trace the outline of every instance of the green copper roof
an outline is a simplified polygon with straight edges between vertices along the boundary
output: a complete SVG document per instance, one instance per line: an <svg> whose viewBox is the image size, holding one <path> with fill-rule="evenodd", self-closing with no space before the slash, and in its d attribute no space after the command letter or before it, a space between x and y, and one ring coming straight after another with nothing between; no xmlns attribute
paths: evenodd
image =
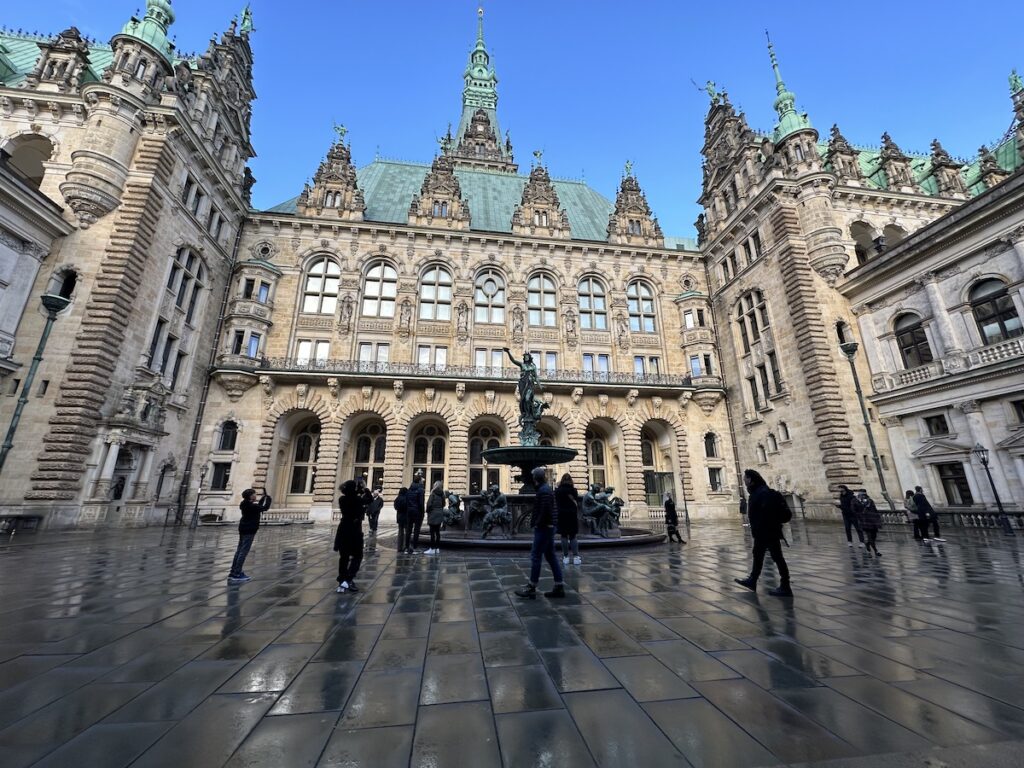
<svg viewBox="0 0 1024 768"><path fill-rule="evenodd" d="M807 115L798 113L795 108L795 94L787 89L781 75L778 62L773 45L769 38L768 45L769 53L776 81L777 96L773 105L779 116L779 120L773 131L773 141L777 143L786 137L798 131L811 128L811 124Z"/></svg>
<svg viewBox="0 0 1024 768"><path fill-rule="evenodd" d="M142 20L132 17L125 25L120 34L134 38L145 43L154 49L169 63L173 63L173 56L174 44L170 42L167 36L168 27L173 23L175 17L169 0L147 0L146 12Z"/></svg>
<svg viewBox="0 0 1024 768"><path fill-rule="evenodd" d="M0 33L0 83L7 86L13 86L23 81L26 75L32 72L40 55L39 42L51 42L57 35L45 35L14 34L9 33ZM83 77L83 82L98 82L100 74L112 63L113 55L111 48L104 44L90 43L88 54L89 67Z"/></svg>
<svg viewBox="0 0 1024 768"><path fill-rule="evenodd" d="M406 223L412 198L419 193L426 175L430 169L430 165L381 160L377 160L357 171L357 180L366 202L366 220L379 222ZM460 183L463 196L469 203L472 220L471 230L510 233L514 209L520 202L528 177L493 171L458 168L454 171ZM608 219L615 207L612 202L582 182L554 180L553 185L568 216L573 240L607 241ZM295 213L297 197L268 210L275 213Z"/></svg>

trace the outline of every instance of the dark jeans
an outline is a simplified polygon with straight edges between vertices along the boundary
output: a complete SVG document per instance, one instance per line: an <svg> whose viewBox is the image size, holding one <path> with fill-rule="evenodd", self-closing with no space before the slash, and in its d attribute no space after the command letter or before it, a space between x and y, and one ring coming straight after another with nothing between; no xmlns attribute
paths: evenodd
<svg viewBox="0 0 1024 768"><path fill-rule="evenodd" d="M239 577L243 572L244 563L249 552L255 537L255 533L249 534L239 534L239 540L229 574L230 577Z"/></svg>
<svg viewBox="0 0 1024 768"><path fill-rule="evenodd" d="M551 568L555 583L560 584L563 580L561 566L555 553L555 532L553 527L534 528L534 536L531 551L531 571L530 582L535 584L539 581L542 558L546 560Z"/></svg>
<svg viewBox="0 0 1024 768"><path fill-rule="evenodd" d="M770 554L779 573L781 583L787 586L789 582L789 573L788 566L782 553L781 541L777 539L769 540L755 539L753 549L753 564L749 579L756 582L762 570L766 552Z"/></svg>
<svg viewBox="0 0 1024 768"><path fill-rule="evenodd" d="M561 542L563 555L564 559L570 557L570 549L572 556L577 557L579 556L579 543L577 535L568 536L563 534L561 537Z"/></svg>
<svg viewBox="0 0 1024 768"><path fill-rule="evenodd" d="M363 558L363 535L361 530L346 535L342 540L339 552L339 563L338 582L351 582L357 574Z"/></svg>
<svg viewBox="0 0 1024 768"><path fill-rule="evenodd" d="M676 541L682 543L683 541L678 529L678 525L669 524L667 527L668 541L672 542L674 537Z"/></svg>
<svg viewBox="0 0 1024 768"><path fill-rule="evenodd" d="M931 524L933 531L933 538L940 538L940 532L938 518L937 514L933 514L929 516L929 521ZM927 534L928 523L926 522L922 527L923 531Z"/></svg>
<svg viewBox="0 0 1024 768"><path fill-rule="evenodd" d="M399 552L403 552L410 547L412 530L411 524L407 521L403 522L399 522L397 548Z"/></svg>
<svg viewBox="0 0 1024 768"><path fill-rule="evenodd" d="M874 549L877 551L876 541L879 530L878 528L870 527L863 528L866 539L866 547L869 549Z"/></svg>
<svg viewBox="0 0 1024 768"><path fill-rule="evenodd" d="M848 542L852 542L851 527L855 529L857 533L860 542L864 544L864 536L859 522L855 514L843 512L842 514L846 538Z"/></svg>
<svg viewBox="0 0 1024 768"><path fill-rule="evenodd" d="M378 524L380 513L378 513L368 516L369 528L370 532L377 532Z"/></svg>
<svg viewBox="0 0 1024 768"><path fill-rule="evenodd" d="M915 517L913 520L913 534L914 538L919 540L927 537L927 531L928 521Z"/></svg>
<svg viewBox="0 0 1024 768"><path fill-rule="evenodd" d="M421 514L410 517L410 523L412 531L412 541L411 546L415 549L419 547L419 541L422 524L425 516Z"/></svg>
<svg viewBox="0 0 1024 768"><path fill-rule="evenodd" d="M431 549L439 549L441 540L441 524L429 524L430 546Z"/></svg>

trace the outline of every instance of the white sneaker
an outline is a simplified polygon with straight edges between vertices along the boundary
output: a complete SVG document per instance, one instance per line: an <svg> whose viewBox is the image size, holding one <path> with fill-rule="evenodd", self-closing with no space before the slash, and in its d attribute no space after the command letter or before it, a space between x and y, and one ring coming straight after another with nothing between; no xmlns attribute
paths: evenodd
<svg viewBox="0 0 1024 768"><path fill-rule="evenodd" d="M942 538L937 537L933 537L932 541L939 542L946 542L946 540Z"/></svg>
<svg viewBox="0 0 1024 768"><path fill-rule="evenodd" d="M570 562L570 558L568 557L563 557L563 565L569 565Z"/></svg>
<svg viewBox="0 0 1024 768"><path fill-rule="evenodd" d="M853 546L853 545L852 541L848 541L847 545L852 548Z"/></svg>
<svg viewBox="0 0 1024 768"><path fill-rule="evenodd" d="M335 593L343 593L347 592L348 588L348 582L341 582L338 586Z"/></svg>
<svg viewBox="0 0 1024 768"><path fill-rule="evenodd" d="M573 564L576 565L581 565L582 563L582 558L578 556L575 556L573 560Z"/></svg>
<svg viewBox="0 0 1024 768"><path fill-rule="evenodd" d="M858 544L859 548L864 548L865 546L866 545L862 542L859 542Z"/></svg>

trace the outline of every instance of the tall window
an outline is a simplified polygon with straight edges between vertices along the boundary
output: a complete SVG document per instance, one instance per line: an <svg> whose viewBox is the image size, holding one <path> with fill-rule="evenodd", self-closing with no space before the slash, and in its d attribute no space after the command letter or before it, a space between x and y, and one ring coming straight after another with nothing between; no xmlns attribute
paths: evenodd
<svg viewBox="0 0 1024 768"><path fill-rule="evenodd" d="M290 476L289 493L307 495L313 493L319 447L320 431L320 425L318 421L313 421L306 424L304 428L297 434L293 442L292 463Z"/></svg>
<svg viewBox="0 0 1024 768"><path fill-rule="evenodd" d="M705 456L708 458L719 458L718 441L717 437L712 433L707 433L704 437L704 442Z"/></svg>
<svg viewBox="0 0 1024 768"><path fill-rule="evenodd" d="M373 371L378 363L384 366L389 362L390 345L388 343L368 342L359 343L358 353L359 366L361 370L366 370Z"/></svg>
<svg viewBox="0 0 1024 768"><path fill-rule="evenodd" d="M716 467L708 468L708 475L710 490L713 492L721 492L723 489L723 469Z"/></svg>
<svg viewBox="0 0 1024 768"><path fill-rule="evenodd" d="M217 450L224 451L234 451L237 443L238 427L236 421L225 421L221 426L217 448Z"/></svg>
<svg viewBox="0 0 1024 768"><path fill-rule="evenodd" d="M337 306L340 272L340 266L335 262L327 258L319 258L310 265L305 280L302 309L304 313L326 314L333 315Z"/></svg>
<svg viewBox="0 0 1024 768"><path fill-rule="evenodd" d="M424 273L420 285L420 303L419 318L427 320L450 320L451 316L452 286L452 277L450 272L439 266L432 266Z"/></svg>
<svg viewBox="0 0 1024 768"><path fill-rule="evenodd" d="M894 324L897 342L905 368L912 369L932 362L933 358L932 352L920 318L916 314L906 313L899 316Z"/></svg>
<svg viewBox="0 0 1024 768"><path fill-rule="evenodd" d="M370 423L362 428L356 437L355 443L354 466L354 475L358 478L364 478L368 486L372 488L381 487L383 483L386 451L386 429L384 425L379 423Z"/></svg>
<svg viewBox="0 0 1024 768"><path fill-rule="evenodd" d="M477 277L475 283L474 301L475 307L475 323L495 323L500 324L505 322L506 295L504 278L495 269L485 269Z"/></svg>
<svg viewBox="0 0 1024 768"><path fill-rule="evenodd" d="M312 340L308 339L298 339L296 347L296 362L299 366L314 363L323 364L329 357L330 344L329 340L317 339Z"/></svg>
<svg viewBox="0 0 1024 768"><path fill-rule="evenodd" d="M992 344L1019 336L1024 332L1020 318L1004 283L997 279L986 279L974 286L969 294L972 310L984 344Z"/></svg>
<svg viewBox="0 0 1024 768"><path fill-rule="evenodd" d="M417 364L422 367L433 367L439 369L444 369L447 364L447 346L441 345L418 345L417 352Z"/></svg>
<svg viewBox="0 0 1024 768"><path fill-rule="evenodd" d="M607 445L604 435L589 427L585 434L585 440L587 452L589 482L604 485L608 482Z"/></svg>
<svg viewBox="0 0 1024 768"><path fill-rule="evenodd" d="M585 330L607 330L606 291L601 281L592 277L587 277L580 281L578 288L578 296L580 315L580 327Z"/></svg>
<svg viewBox="0 0 1024 768"><path fill-rule="evenodd" d="M543 273L535 275L529 279L527 287L528 324L532 326L557 327L557 296L554 280L549 276Z"/></svg>
<svg viewBox="0 0 1024 768"><path fill-rule="evenodd" d="M504 352L500 349L476 348L474 351L474 365L477 370L478 375L485 375L489 372L492 373L498 373L502 370L504 359Z"/></svg>
<svg viewBox="0 0 1024 768"><path fill-rule="evenodd" d="M655 320L655 312L654 291L648 283L638 280L630 283L627 288L627 294L630 330L636 332L654 333L656 329Z"/></svg>
<svg viewBox="0 0 1024 768"><path fill-rule="evenodd" d="M786 422L779 422L779 436L781 441L785 442L790 440L790 434L788 426Z"/></svg>
<svg viewBox="0 0 1024 768"><path fill-rule="evenodd" d="M958 462L937 464L936 468L948 504L952 506L967 506L974 503L973 496L970 489L962 463Z"/></svg>
<svg viewBox="0 0 1024 768"><path fill-rule="evenodd" d="M483 450L499 447L500 443L498 432L490 426L480 426L471 433L469 443L469 487L472 494L483 490L493 484L499 483L500 475L498 467L487 464L482 455Z"/></svg>
<svg viewBox="0 0 1024 768"><path fill-rule="evenodd" d="M759 290L753 290L741 297L737 306L737 314L736 318L739 329L744 352L749 352L752 343L760 340L762 332L769 327L768 314L763 296Z"/></svg>
<svg viewBox="0 0 1024 768"><path fill-rule="evenodd" d="M362 316L389 318L394 317L397 288L397 273L395 269L383 262L378 261L372 264L367 272L364 288L362 308Z"/></svg>
<svg viewBox="0 0 1024 768"><path fill-rule="evenodd" d="M583 370L586 380L603 381L608 381L610 370L610 355L603 353L584 353L582 358L583 360Z"/></svg>
<svg viewBox="0 0 1024 768"><path fill-rule="evenodd" d="M427 424L420 427L413 436L413 475L420 473L424 476L425 482L428 489L438 480L444 482L446 464L447 430L442 426L431 424Z"/></svg>

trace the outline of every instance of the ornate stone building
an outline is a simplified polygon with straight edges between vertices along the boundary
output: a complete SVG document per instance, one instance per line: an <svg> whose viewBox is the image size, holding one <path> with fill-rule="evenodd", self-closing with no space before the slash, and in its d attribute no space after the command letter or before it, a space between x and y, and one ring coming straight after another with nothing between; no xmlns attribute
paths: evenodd
<svg viewBox="0 0 1024 768"><path fill-rule="evenodd" d="M990 427L1000 408L1017 408L1021 274L1009 250L999 250L999 269L979 255L1021 223L1020 206L984 203L1023 162L1021 89L1015 81L1016 131L971 163L956 162L935 142L931 155L905 154L886 133L880 149L855 148L834 127L826 143L796 108L775 61L778 123L769 135L757 134L713 86L706 124L700 243L664 236L629 163L613 201L579 181L553 179L539 151L521 173L510 136L499 128L497 80L484 39L482 16L464 75L461 115L428 165L378 159L356 169L344 128L298 196L266 211L251 209L249 114L254 95L248 11L199 56L181 56L167 38L173 15L169 0L148 0L143 18L131 18L107 46L86 39L73 27L52 38L0 32L0 147L11 159L0 167L0 267L18 275L0 282L0 425L7 426L44 321L33 297L56 291L72 300L57 322L0 482L0 513L43 514L50 526L161 523L197 503L201 511L234 515L242 488L264 486L276 497L274 515L329 520L340 480L363 475L391 496L419 470L459 492L512 481L506 469L486 465L483 449L518 439L515 372L503 349L533 354L543 374L543 440L577 448L578 458L554 471L615 486L634 519L647 517L669 490L693 517L734 514L740 491L739 466L757 467L810 514L829 511L836 483L875 488L872 461L840 338L863 341L868 351L856 360L891 488L921 470L908 456L919 438L881 429L899 415L908 426L940 401L980 400L998 460L1020 456L1015 435ZM940 279L956 265L955 291L924 307L915 293L923 333L952 363L905 361L906 375L887 351L907 336L882 316L920 259L933 260ZM976 337L955 324L988 301L1006 338ZM975 366L974 390L987 380L991 355L999 357L1000 391L959 395L957 372ZM959 250L960 213L981 227L969 253ZM948 238L946 255L926 255L917 232ZM993 279L1001 280L1006 294L972 294ZM1018 476L1004 465L1000 480L1012 497ZM935 385L922 401L901 386ZM937 493L945 476L927 481Z"/></svg>
<svg viewBox="0 0 1024 768"><path fill-rule="evenodd" d="M906 155L886 133L879 148L854 147L833 125L828 141L821 141L807 115L796 111L794 94L784 84L774 50L768 45L775 78L777 123L770 134L755 133L722 92L709 83L711 103L705 122L703 212L697 223L707 267L740 465L757 469L811 514L834 514L833 499L838 484L867 488L879 498L879 483L849 364L839 348L841 341L864 341L870 353L855 357L859 377L867 389L869 419L879 443L878 462L891 490L910 483L912 473L901 471L897 482L896 465L906 466L905 442L889 444L878 420L880 409L892 399L880 385L892 368L881 363L871 334L885 329L856 321L846 285L853 278L916 231L935 221L953 218L965 200L997 184L1024 164L1019 80L1014 80L1015 129L991 151L983 147L975 163L955 162L935 140L930 155ZM1006 287L1020 305L1021 277L1011 270L1005 276ZM1021 224L1021 211L1010 208L1000 211L1008 228ZM936 314L959 311L954 303L934 306ZM1007 386L1024 390L1018 374ZM910 258L899 263L909 270Z"/></svg>

